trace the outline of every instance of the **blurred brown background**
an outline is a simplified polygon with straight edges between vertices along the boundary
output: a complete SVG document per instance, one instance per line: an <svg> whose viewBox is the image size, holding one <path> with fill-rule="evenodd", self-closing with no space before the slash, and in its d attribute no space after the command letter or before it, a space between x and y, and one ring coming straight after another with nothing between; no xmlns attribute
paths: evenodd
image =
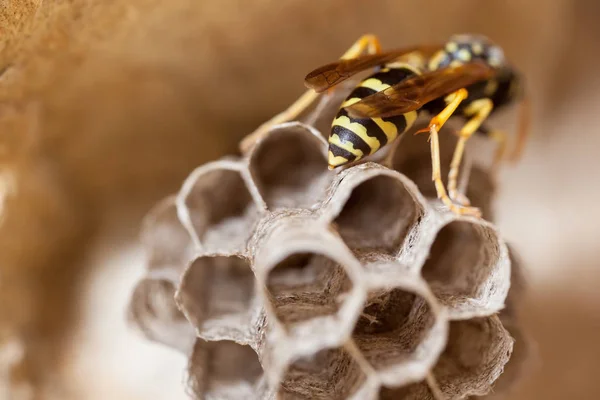
<svg viewBox="0 0 600 400"><path fill-rule="evenodd" d="M14 376L18 382L34 383L20 388L38 398L82 398L173 399L178 392L183 361L163 349L141 341L125 327L123 309L144 260L135 243L139 220L152 203L176 189L195 165L236 150L236 141L291 102L303 91L302 78L307 71L340 55L361 33L378 33L387 48L442 40L457 32L480 32L496 40L527 77L534 104L534 131L522 164L504 169L497 203L498 225L524 258L529 269L530 289L526 311L527 323L540 348L532 370L511 399L600 399L600 384L595 377L600 367L600 311L598 245L600 214L597 207L600 136L600 76L596 73L600 60L600 2L579 0L393 2L352 0L321 2L261 0L250 2L238 0L111 0L9 1L0 2L0 168L3 217L0 223L0 302L0 343L19 336L25 346Z"/></svg>

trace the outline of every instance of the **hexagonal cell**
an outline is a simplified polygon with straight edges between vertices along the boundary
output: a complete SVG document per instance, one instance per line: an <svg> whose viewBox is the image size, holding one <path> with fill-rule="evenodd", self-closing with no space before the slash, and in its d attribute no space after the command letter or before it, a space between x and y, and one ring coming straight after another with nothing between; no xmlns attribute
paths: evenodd
<svg viewBox="0 0 600 400"><path fill-rule="evenodd" d="M246 343L253 339L249 332L253 321L260 314L261 302L255 292L255 284L254 275L247 260L237 256L204 256L196 259L188 268L182 278L180 286L176 296L176 300L182 310L190 321L197 329L199 336L207 340L216 340L227 339L239 342Z"/></svg>
<svg viewBox="0 0 600 400"><path fill-rule="evenodd" d="M142 279L135 287L128 309L128 317L148 339L161 343L180 350L186 354L192 348L195 338L195 333L193 328L177 307L174 299L175 287L173 283L167 280Z"/></svg>
<svg viewBox="0 0 600 400"><path fill-rule="evenodd" d="M266 286L276 317L285 325L291 325L314 318L336 314L341 309L341 299L352 289L352 283L341 265L324 255L316 253L305 252L291 254L275 266L269 273Z"/></svg>
<svg viewBox="0 0 600 400"><path fill-rule="evenodd" d="M183 226L179 220L175 202L175 196L170 196L161 202L151 210L144 220L141 235L141 240L145 248L148 255L147 268L155 276L162 274L174 282L178 282L180 275L190 260L193 247L189 233Z"/></svg>
<svg viewBox="0 0 600 400"><path fill-rule="evenodd" d="M446 342L447 334L447 322L434 303L433 295L428 292L424 282L418 283L408 276L405 282L394 282L388 278L383 279L390 282L389 286L370 289L365 305L353 331L352 338L363 356L376 372L383 383L395 387L423 380L436 361Z"/></svg>
<svg viewBox="0 0 600 400"><path fill-rule="evenodd" d="M200 399L217 399L222 400L255 399L261 398L259 393L264 384L264 377L263 370L256 353L251 347L226 340L210 342L198 339L194 347L188 366L188 384L194 395Z"/></svg>
<svg viewBox="0 0 600 400"><path fill-rule="evenodd" d="M504 328L497 317L491 317L451 322L448 343L433 372L436 378L440 389L448 400L457 399L462 399L469 396L481 396L487 394L492 388L493 384L501 374L511 355L513 347L513 340Z"/></svg>
<svg viewBox="0 0 600 400"><path fill-rule="evenodd" d="M299 340L305 347L319 346L324 343L330 346L337 346L348 339L355 322L365 296L361 265L340 238L329 229L327 224L314 218L311 214L297 212L291 215L286 212L282 212L267 224L260 226L255 235L259 240L251 245L257 248L253 266L259 287L266 289L260 293L265 302L270 324L293 340Z"/></svg>
<svg viewBox="0 0 600 400"><path fill-rule="evenodd" d="M337 190L335 202L340 202L343 206L335 218L334 225L348 246L354 250L361 251L375 251L393 254L398 252L410 230L414 228L419 218L423 213L423 207L415 198L398 176L382 169L369 170L366 166L354 167L364 171L363 175L348 173L344 178Z"/></svg>
<svg viewBox="0 0 600 400"><path fill-rule="evenodd" d="M422 275L431 286L433 291L440 302L449 308L450 318L461 319L477 316L489 315L500 310L503 306L509 286L510 263L506 254L506 248L502 246L494 230L487 224L463 220L455 220L447 224L439 231L431 248L430 255L422 269Z"/></svg>
<svg viewBox="0 0 600 400"><path fill-rule="evenodd" d="M290 208L310 208L316 205L323 197L335 173L327 168L326 150L327 146L325 141L320 137L318 133L307 126L298 123L282 124L272 130L269 135L258 143L250 156L250 172L257 187L269 208L274 209L285 207Z"/></svg>
<svg viewBox="0 0 600 400"><path fill-rule="evenodd" d="M224 253L243 252L248 238L262 210L261 199L249 189L242 175L240 163L221 161L208 164L199 168L192 173L185 182L177 198L178 213L183 225L190 233L197 247L206 252L220 252Z"/></svg>
<svg viewBox="0 0 600 400"><path fill-rule="evenodd" d="M378 396L378 400L435 400L434 395L430 388L425 381L411 384L397 388L381 387Z"/></svg>
<svg viewBox="0 0 600 400"><path fill-rule="evenodd" d="M292 400L307 399L316 400L347 399L358 394L367 382L367 376L355 359L344 348L330 348L321 350L311 355L297 359L287 367L278 392L278 398Z"/></svg>

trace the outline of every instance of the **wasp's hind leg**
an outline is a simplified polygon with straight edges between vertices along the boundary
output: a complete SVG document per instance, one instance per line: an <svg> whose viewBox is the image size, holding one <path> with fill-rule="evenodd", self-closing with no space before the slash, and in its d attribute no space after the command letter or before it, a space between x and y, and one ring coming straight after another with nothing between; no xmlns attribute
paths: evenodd
<svg viewBox="0 0 600 400"><path fill-rule="evenodd" d="M241 141L240 146L242 153L247 153L254 145L258 141L267 133L269 129L275 125L296 119L300 114L311 106L320 94L311 89L307 91L302 95L291 105L286 109L258 127L255 131L248 135ZM367 34L360 37L340 58L343 59L349 59L354 58L360 55L365 51L369 54L376 54L381 52L381 47L380 42L377 36L371 34Z"/></svg>
<svg viewBox="0 0 600 400"><path fill-rule="evenodd" d="M292 105L282 112L276 115L272 118L258 127L255 131L248 135L241 141L240 146L242 153L247 153L254 145L258 141L267 133L269 129L275 125L294 120L316 100L318 96L316 92L309 90L296 100Z"/></svg>
<svg viewBox="0 0 600 400"><path fill-rule="evenodd" d="M489 115L494 105L490 99L480 99L471 103L465 110L465 115L472 116L458 133L459 137L450 166L448 178L448 191L451 199L457 201L461 200L463 201L467 200L465 196L458 193L457 186L457 180L465 146L470 137L477 131L483 122Z"/></svg>
<svg viewBox="0 0 600 400"><path fill-rule="evenodd" d="M339 59L351 59L356 57L366 51L369 54L377 54L381 52L381 45L379 40L377 36L372 34L365 34L358 39Z"/></svg>

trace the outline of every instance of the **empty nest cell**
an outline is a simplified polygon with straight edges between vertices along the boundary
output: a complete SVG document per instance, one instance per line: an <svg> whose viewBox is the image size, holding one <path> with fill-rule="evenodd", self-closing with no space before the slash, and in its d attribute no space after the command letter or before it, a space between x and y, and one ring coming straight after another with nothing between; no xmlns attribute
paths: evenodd
<svg viewBox="0 0 600 400"><path fill-rule="evenodd" d="M445 349L433 371L439 387L448 400L457 399L462 399L468 396L481 396L487 394L502 372L511 355L513 347L513 340L496 316L491 317L451 322L448 343Z"/></svg>
<svg viewBox="0 0 600 400"><path fill-rule="evenodd" d="M307 252L290 254L269 272L266 283L269 298L277 318L285 325L291 325L311 319L335 314L340 310L343 297L352 287L351 282L343 267L337 262L322 254Z"/></svg>
<svg viewBox="0 0 600 400"><path fill-rule="evenodd" d="M246 242L260 214L260 210L244 180L237 164L223 161L209 164L194 171L185 183L179 196L178 212L184 225L191 231L199 247L206 252L220 252L225 253L242 252L245 248Z"/></svg>
<svg viewBox="0 0 600 400"><path fill-rule="evenodd" d="M457 220L446 224L438 233L431 248L430 254L422 269L422 275L429 284L441 303L449 307L451 317L461 317L464 313L489 314L500 309L506 296L507 283L503 274L499 273L499 269L509 268L508 261L505 265L500 262L499 240L493 229L485 225L465 220ZM487 307L496 307L492 310L482 309ZM495 280L500 282L495 286Z"/></svg>
<svg viewBox="0 0 600 400"><path fill-rule="evenodd" d="M198 399L232 400L243 399L259 399L258 391L263 385L264 377L263 370L256 353L251 347L226 340L208 342L198 338L188 364L188 385Z"/></svg>
<svg viewBox="0 0 600 400"><path fill-rule="evenodd" d="M190 321L196 328L201 337L208 340L230 339L240 342L252 339L246 336L253 317L260 308L260 302L255 293L254 275L246 259L236 256L204 256L196 259L188 268L183 276L176 298L179 305Z"/></svg>
<svg viewBox="0 0 600 400"><path fill-rule="evenodd" d="M268 136L258 143L250 157L250 172L257 187L270 209L287 208L311 208L322 200L335 172L328 170L326 156L326 142L307 126L295 123L280 126L271 131Z"/></svg>
<svg viewBox="0 0 600 400"><path fill-rule="evenodd" d="M438 317L426 300L419 295L398 287L388 289L379 289L370 291L365 305L354 329L352 337L364 357L378 374L382 382L391 385L402 385L424 379L426 371L430 369L444 346L446 330L434 330Z"/></svg>
<svg viewBox="0 0 600 400"><path fill-rule="evenodd" d="M173 282L177 282L181 273L191 257L192 245L190 235L180 222L177 213L175 201L175 196L171 196L160 202L157 206L153 208L144 220L141 236L141 239L148 255L147 268L154 276L162 274L166 277L170 277Z"/></svg>
<svg viewBox="0 0 600 400"><path fill-rule="evenodd" d="M420 207L400 180L396 177L388 175L375 175L361 182L353 188L351 193L340 212L334 221L335 226L347 245L354 250L380 250L390 253L396 253L401 246L409 230L413 227L422 211Z"/></svg>
<svg viewBox="0 0 600 400"><path fill-rule="evenodd" d="M304 348L312 348L326 344L330 346L337 346L348 339L364 300L366 292L363 287L362 268L360 264L340 238L329 228L327 223L304 211L300 212L296 211L290 213L281 213L268 223L268 228L263 231L260 226L249 246L250 249L258 249L254 252L253 267L266 309L269 314L269 323L277 332Z"/></svg>
<svg viewBox="0 0 600 400"><path fill-rule="evenodd" d="M332 349L323 349L312 355L300 358L288 366L280 386L278 395L283 399L338 400L347 399L358 393L367 380L367 376L353 357L344 348L334 348Z"/></svg>
<svg viewBox="0 0 600 400"><path fill-rule="evenodd" d="M148 339L167 345L187 353L193 344L195 336L194 330L185 317L177 307L174 298L176 288L171 281L165 280L143 279L135 287L128 310L128 317Z"/></svg>

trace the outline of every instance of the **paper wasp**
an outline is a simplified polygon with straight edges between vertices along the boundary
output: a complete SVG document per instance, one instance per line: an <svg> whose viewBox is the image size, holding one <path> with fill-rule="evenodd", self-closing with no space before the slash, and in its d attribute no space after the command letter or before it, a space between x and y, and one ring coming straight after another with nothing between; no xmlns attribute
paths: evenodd
<svg viewBox="0 0 600 400"><path fill-rule="evenodd" d="M432 161L432 176L439 199L457 214L480 215L479 209L469 206L469 201L457 191L457 178L466 142L477 131L498 142L494 165L503 157L506 136L502 133L482 125L490 114L522 97L523 93L522 81L516 70L506 61L502 49L482 35L461 34L452 36L444 45L420 46L383 52L375 35L364 35L336 62L315 69L306 76L305 83L310 89L289 108L269 121L246 140L252 140L261 134L261 128L295 118L314 101L318 93L327 92L336 85L362 71L375 68L375 72L360 82L342 104L333 122L329 138L329 165L331 169L354 162L377 151L410 128L422 110L432 115L428 128L417 132L429 132ZM441 177L438 131L453 114L468 120L458 132L458 140L450 166L447 193ZM527 131L527 120L523 117L519 134L519 142L513 157L520 153Z"/></svg>

